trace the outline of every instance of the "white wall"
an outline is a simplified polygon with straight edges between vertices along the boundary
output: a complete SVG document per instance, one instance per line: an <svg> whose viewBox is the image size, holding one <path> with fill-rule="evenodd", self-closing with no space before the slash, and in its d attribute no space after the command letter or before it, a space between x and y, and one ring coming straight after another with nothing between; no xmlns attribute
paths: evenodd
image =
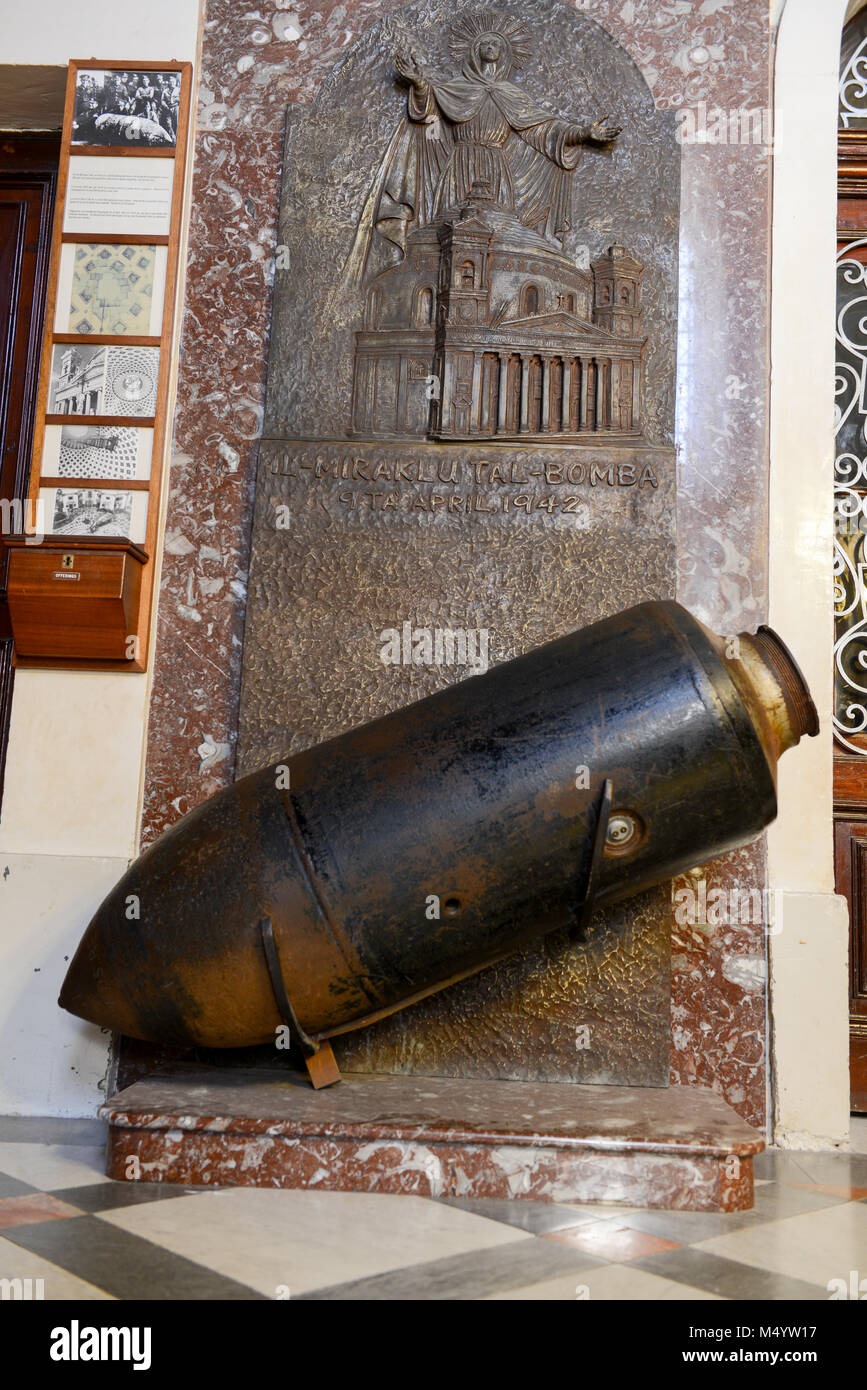
<svg viewBox="0 0 867 1390"><path fill-rule="evenodd" d="M0 0L0 58L4 64L66 65L70 59L96 58L149 61L192 61L196 53L199 17L198 0L150 0L141 4L121 4L112 0L40 0L35 4L23 3L19 0Z"/></svg>
<svg viewBox="0 0 867 1390"><path fill-rule="evenodd" d="M58 1009L56 1001L66 965L91 915L135 852L143 770L150 675L27 670L16 673L0 839L0 1113L86 1116L95 1113L108 1060L108 1036ZM70 58L197 61L199 0L150 0L144 5L118 5L115 0L43 0L36 6L0 0L0 59L5 64L65 65ZM189 216L190 159L184 219Z"/></svg>
<svg viewBox="0 0 867 1390"><path fill-rule="evenodd" d="M770 624L792 638L817 704L823 732L779 763L780 816L768 833L770 887L777 892L777 930L770 943L775 1141L786 1146L809 1147L847 1143L849 1118L847 955L849 922L844 899L834 896L832 845L832 764L833 636L832 541L837 99L840 41L847 0L786 0L779 31L775 71L775 137L773 198L770 537Z"/></svg>

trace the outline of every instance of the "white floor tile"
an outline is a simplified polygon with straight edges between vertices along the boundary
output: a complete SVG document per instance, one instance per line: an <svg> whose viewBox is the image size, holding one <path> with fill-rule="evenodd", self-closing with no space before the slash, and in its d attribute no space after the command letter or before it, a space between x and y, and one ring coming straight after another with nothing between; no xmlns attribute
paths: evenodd
<svg viewBox="0 0 867 1390"><path fill-rule="evenodd" d="M852 1270L860 1270L860 1277L867 1279L867 1203L851 1202L752 1227L697 1243L692 1248L698 1252L705 1251L756 1267L787 1275L824 1287L833 1279L848 1279Z"/></svg>
<svg viewBox="0 0 867 1390"><path fill-rule="evenodd" d="M515 1228L421 1197L240 1188L111 1211L100 1218L276 1298L278 1288L288 1288L292 1295L470 1251L536 1238Z"/></svg>
<svg viewBox="0 0 867 1390"><path fill-rule="evenodd" d="M41 1190L50 1191L64 1188L106 1182L104 1148L79 1145L63 1146L24 1142L2 1142L0 1146L0 1171L8 1174Z"/></svg>

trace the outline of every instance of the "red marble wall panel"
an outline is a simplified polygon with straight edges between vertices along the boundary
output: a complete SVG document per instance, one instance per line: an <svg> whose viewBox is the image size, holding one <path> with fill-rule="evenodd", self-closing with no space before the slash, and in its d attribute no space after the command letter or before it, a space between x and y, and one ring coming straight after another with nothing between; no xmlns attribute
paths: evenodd
<svg viewBox="0 0 867 1390"><path fill-rule="evenodd" d="M263 408L284 114L289 103L306 103L365 26L398 6L390 0L315 5L208 0L204 25L190 243L175 437L159 609L142 834L144 844L233 777L255 451ZM683 148L678 423L680 600L721 632L755 629L766 610L767 366L770 149L739 137L735 141L686 143ZM767 6L759 0L576 0L576 8L609 31L635 59L659 104L682 109L685 135L721 129L716 111L762 113L770 106L770 26ZM751 1122L763 1123L766 1101L766 990L761 975L765 935L760 922L675 932L672 1014L672 1081L713 1085ZM746 888L765 885L764 850L762 844L703 872ZM743 136L762 132L762 115L734 124Z"/></svg>

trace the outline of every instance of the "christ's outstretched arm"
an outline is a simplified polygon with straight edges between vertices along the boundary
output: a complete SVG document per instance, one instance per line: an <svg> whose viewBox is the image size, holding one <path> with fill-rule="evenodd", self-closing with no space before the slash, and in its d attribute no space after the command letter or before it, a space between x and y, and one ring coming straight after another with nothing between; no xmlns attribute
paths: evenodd
<svg viewBox="0 0 867 1390"><path fill-rule="evenodd" d="M575 124L571 126L566 138L566 144L573 145L588 143L597 144L604 144L612 142L622 130L622 126L618 124L609 116L605 116L590 124Z"/></svg>
<svg viewBox="0 0 867 1390"><path fill-rule="evenodd" d="M407 113L411 121L418 123L431 123L437 115L436 101L430 84L422 72L417 54L412 51L408 53L399 53L395 55L395 66L400 76L408 85Z"/></svg>
<svg viewBox="0 0 867 1390"><path fill-rule="evenodd" d="M428 84L421 69L418 55L413 51L406 53L397 52L394 56L395 67L402 78L415 90L421 92Z"/></svg>

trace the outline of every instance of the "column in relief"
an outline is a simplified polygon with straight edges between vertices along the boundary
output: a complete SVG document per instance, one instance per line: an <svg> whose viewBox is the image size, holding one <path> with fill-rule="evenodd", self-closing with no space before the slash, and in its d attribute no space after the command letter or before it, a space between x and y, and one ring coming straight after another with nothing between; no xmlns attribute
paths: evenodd
<svg viewBox="0 0 867 1390"><path fill-rule="evenodd" d="M496 430L498 434L506 434L508 386L508 355L500 351L498 355L499 365L497 411Z"/></svg>
<svg viewBox="0 0 867 1390"><path fill-rule="evenodd" d="M565 433L570 432L570 409L572 378L572 364L570 359L564 358L562 362L562 384L561 407L561 430Z"/></svg>
<svg viewBox="0 0 867 1390"><path fill-rule="evenodd" d="M473 355L473 369L471 393L470 428L471 433L481 433L482 409L482 353L476 350Z"/></svg>

